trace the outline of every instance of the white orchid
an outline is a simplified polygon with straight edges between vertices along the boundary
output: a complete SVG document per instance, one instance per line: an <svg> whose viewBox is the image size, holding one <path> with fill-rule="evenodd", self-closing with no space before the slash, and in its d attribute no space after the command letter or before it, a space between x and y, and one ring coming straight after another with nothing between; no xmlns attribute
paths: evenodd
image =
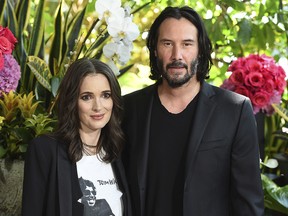
<svg viewBox="0 0 288 216"><path fill-rule="evenodd" d="M103 52L106 57L113 60L115 63L116 61L123 65L127 63L129 60L131 56L130 52L129 47L126 46L122 43L121 42L117 43L113 42L113 43L106 44L103 48Z"/></svg>
<svg viewBox="0 0 288 216"><path fill-rule="evenodd" d="M95 4L95 9L99 16L98 17L100 20L105 19L106 22L109 23L111 18L111 17L120 18L120 19L124 18L125 14L124 8L121 7L121 0L97 0Z"/></svg>
<svg viewBox="0 0 288 216"><path fill-rule="evenodd" d="M107 28L108 29L108 33L114 38L118 38L122 40L130 41L131 42L135 40L139 35L140 33L137 25L134 23L133 22L131 17L126 17L122 19L116 19L113 17L112 16L110 22Z"/></svg>
<svg viewBox="0 0 288 216"><path fill-rule="evenodd" d="M117 66L113 60L112 59L108 61L107 64L112 70L116 76L120 75L120 72Z"/></svg>
<svg viewBox="0 0 288 216"><path fill-rule="evenodd" d="M99 20L105 20L107 26L107 30L112 39L112 42L107 44L103 47L103 53L108 59L109 66L112 68L115 74L119 74L119 70L117 68L116 64L124 65L128 62L131 56L131 52L133 48L132 42L138 37L140 33L138 27L132 20L131 9L128 4L124 6L126 8L121 7L121 0L97 0L95 4L96 11L99 15Z"/></svg>

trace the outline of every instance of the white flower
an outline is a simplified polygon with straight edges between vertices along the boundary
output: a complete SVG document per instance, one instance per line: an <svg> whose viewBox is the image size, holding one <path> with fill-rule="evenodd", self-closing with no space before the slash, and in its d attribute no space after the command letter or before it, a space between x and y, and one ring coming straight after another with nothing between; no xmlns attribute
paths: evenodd
<svg viewBox="0 0 288 216"><path fill-rule="evenodd" d="M124 65L125 64L128 62L131 56L129 47L125 46L123 43L119 42L120 43L112 43L106 44L103 48L103 52L106 57L113 60L114 62L119 61L119 63Z"/></svg>
<svg viewBox="0 0 288 216"><path fill-rule="evenodd" d="M265 163L261 161L260 162L261 164L269 168L275 169L274 168L278 167L278 165L279 165L277 160L272 158L269 159L265 162L267 163Z"/></svg>
<svg viewBox="0 0 288 216"><path fill-rule="evenodd" d="M115 17L115 19L121 18L125 16L125 12L123 8L121 6L121 0L97 0L95 4L95 8L97 13L98 13L98 17L101 21L104 18L107 23L107 25L110 21L111 17Z"/></svg>
<svg viewBox="0 0 288 216"><path fill-rule="evenodd" d="M138 27L134 22L133 24L131 17L126 17L122 19L119 19L111 18L110 22L108 25L107 30L108 28L108 33L114 38L119 38L117 39L124 40L130 42L134 41L139 35L140 33Z"/></svg>
<svg viewBox="0 0 288 216"><path fill-rule="evenodd" d="M115 61L111 60L107 62L108 67L109 66L116 76L120 75L119 69L118 68L114 62Z"/></svg>

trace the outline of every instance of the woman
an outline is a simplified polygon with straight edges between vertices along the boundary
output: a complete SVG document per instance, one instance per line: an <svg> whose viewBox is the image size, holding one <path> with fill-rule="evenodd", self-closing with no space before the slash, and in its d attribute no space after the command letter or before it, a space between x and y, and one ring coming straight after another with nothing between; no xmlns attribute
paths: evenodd
<svg viewBox="0 0 288 216"><path fill-rule="evenodd" d="M40 215L82 216L93 215L121 215L130 216L130 199L124 171L119 156L122 150L123 136L120 126L121 122L122 103L120 87L114 74L108 66L98 60L84 58L73 62L68 69L60 85L57 99L58 111L58 127L53 134L40 136L32 140L28 148L25 162L22 209L23 216Z"/></svg>

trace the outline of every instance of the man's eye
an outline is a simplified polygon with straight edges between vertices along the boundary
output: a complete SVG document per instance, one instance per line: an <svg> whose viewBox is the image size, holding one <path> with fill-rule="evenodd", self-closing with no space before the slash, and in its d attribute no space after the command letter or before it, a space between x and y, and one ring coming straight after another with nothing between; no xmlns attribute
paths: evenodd
<svg viewBox="0 0 288 216"><path fill-rule="evenodd" d="M168 47L172 46L172 43L170 42L164 42L164 46Z"/></svg>
<svg viewBox="0 0 288 216"><path fill-rule="evenodd" d="M184 43L184 47L192 46L192 43Z"/></svg>

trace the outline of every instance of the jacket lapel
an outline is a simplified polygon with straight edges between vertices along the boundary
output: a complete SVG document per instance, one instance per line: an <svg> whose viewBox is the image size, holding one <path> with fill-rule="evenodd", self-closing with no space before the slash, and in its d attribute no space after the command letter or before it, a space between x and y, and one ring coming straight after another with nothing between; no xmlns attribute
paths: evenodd
<svg viewBox="0 0 288 216"><path fill-rule="evenodd" d="M214 100L213 101L213 97L215 93L210 85L205 82L202 83L202 89L201 87L197 108L194 117L194 121L191 130L191 134L188 141L186 164L186 168L185 170L186 176L184 190L186 191L189 187L188 183L189 183L192 177L193 170L193 166L196 155L198 149L203 136L203 134L208 123L213 113L216 106L216 104Z"/></svg>
<svg viewBox="0 0 288 216"><path fill-rule="evenodd" d="M77 201L82 197L82 194L78 181L76 165L75 163L72 164L68 157L67 152L66 146L62 143L58 145L57 172L58 179L59 201L59 207L60 215L63 216L82 215L83 213L83 208L81 208L81 204L77 205ZM79 206L79 208L75 208L75 206Z"/></svg>
<svg viewBox="0 0 288 216"><path fill-rule="evenodd" d="M140 137L141 134L141 138L137 140L141 140L141 143L139 143L137 167L138 167L138 177L140 196L140 203L143 204L141 210L143 215L143 213L145 204L146 194L145 195L146 189L146 181L147 171L148 159L149 145L150 131L151 115L153 102L154 98L154 94L156 90L156 85L154 85L150 88L147 88L147 91L144 92L143 96L139 102L139 106L137 110L138 114L137 116L139 123L138 125L144 126L140 127L138 133ZM144 121L144 124L140 123Z"/></svg>

